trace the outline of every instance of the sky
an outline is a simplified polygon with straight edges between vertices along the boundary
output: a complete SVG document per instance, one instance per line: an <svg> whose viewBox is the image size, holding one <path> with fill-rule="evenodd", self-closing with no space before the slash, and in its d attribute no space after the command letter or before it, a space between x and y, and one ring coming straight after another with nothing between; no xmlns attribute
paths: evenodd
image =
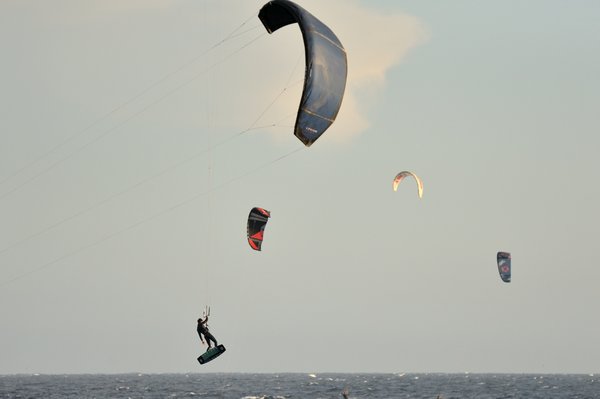
<svg viewBox="0 0 600 399"><path fill-rule="evenodd" d="M590 0L473 1L433 2L394 0L307 0L297 2L335 31L347 50L349 71L345 96L336 122L308 149L292 133L304 75L303 42L295 24L268 35L256 17L263 0L109 0L100 2L7 0L0 3L0 46L3 50L0 88L0 373L245 372L412 372L599 373L600 331L597 255L600 193L599 178L600 4ZM203 351L194 327L206 306L211 306L210 329L228 351L216 361L200 367L195 358ZM255 205L271 211L262 252L252 251L246 241L246 219ZM495 264L498 250L513 253L512 283L502 283ZM391 189L394 176L402 170L414 171L424 181L424 198L419 199L414 181L404 180L396 193Z"/></svg>

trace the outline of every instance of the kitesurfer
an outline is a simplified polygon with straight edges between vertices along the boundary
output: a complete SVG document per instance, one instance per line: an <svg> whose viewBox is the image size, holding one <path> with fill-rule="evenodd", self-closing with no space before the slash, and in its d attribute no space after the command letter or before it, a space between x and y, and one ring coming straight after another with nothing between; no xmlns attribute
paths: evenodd
<svg viewBox="0 0 600 399"><path fill-rule="evenodd" d="M208 349L211 349L211 341L213 342L215 347L217 346L217 341L214 336L210 333L206 324L208 320L208 315L206 315L205 319L200 318L196 321L198 322L197 327L197 331L200 338L203 344L205 343L205 339L208 345Z"/></svg>

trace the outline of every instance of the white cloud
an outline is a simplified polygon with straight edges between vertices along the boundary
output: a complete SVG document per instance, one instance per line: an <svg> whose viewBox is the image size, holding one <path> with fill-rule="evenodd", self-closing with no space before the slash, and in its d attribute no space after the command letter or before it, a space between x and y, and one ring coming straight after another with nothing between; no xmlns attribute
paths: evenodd
<svg viewBox="0 0 600 399"><path fill-rule="evenodd" d="M302 61L303 43L297 26L286 27L269 36L256 16L266 1L228 0L204 0L199 3L189 3L178 0L108 0L99 2L64 2L45 7L44 17L77 27L76 34L68 40L73 51L62 56L74 58L68 65L101 71L101 78L114 73L113 82L121 82L126 76L129 81L117 84L129 93L135 93L161 79L167 72L180 69L181 63L196 57L224 38L237 26L248 18L246 25L238 32L247 32L229 41L179 72L160 85L164 94L198 72L203 74L175 96L159 105L164 112L155 112L167 125L206 127L208 119L212 125L233 130L243 130L266 111L256 125L281 124L283 130L293 125L302 89L304 66ZM337 120L327 133L330 139L343 140L353 137L369 128L369 110L376 105L391 70L416 46L425 41L426 33L423 24L418 18L396 11L384 13L354 0L298 0L299 4L320 19L334 31L348 51L348 76L345 96ZM66 70L62 60L56 73L73 74L77 71ZM266 108L287 84L287 89L268 110ZM161 92L156 89L143 98L156 98ZM239 49L259 35L264 35L245 49ZM204 73L206 66L225 60L216 67ZM131 71L137 68L140 72L131 79ZM41 22L55 27L47 18ZM169 107L177 99L181 99L181 103ZM82 81L91 82L89 77L83 76ZM135 78L146 79L138 83Z"/></svg>
<svg viewBox="0 0 600 399"><path fill-rule="evenodd" d="M347 50L349 67L346 95L335 126L329 133L337 139L354 136L369 127L368 110L377 103L377 94L383 90L389 71L406 56L410 50L424 41L426 37L425 28L418 18L399 12L384 14L362 5L355 1L341 0L324 3L313 0L305 1L306 8L319 17L335 31Z"/></svg>
<svg viewBox="0 0 600 399"><path fill-rule="evenodd" d="M371 107L378 103L377 96L383 89L390 70L404 58L412 48L424 42L427 36L424 26L418 18L400 12L382 13L352 0L331 0L326 2L314 0L307 0L299 3L332 29L340 39L347 51L348 61L348 75L346 91L341 110L336 121L326 134L338 140L344 140L366 130L370 124L368 114ZM269 52L258 57L263 60L276 54L282 57L287 56L291 60L290 67L295 62L301 43L297 29L289 30L281 29L266 40L261 42L261 46L269 46ZM285 115L285 109L296 108L302 87L298 87L295 97L289 93L287 101L282 101L274 107L274 112L280 115ZM283 75L272 69L265 75L269 82L280 84L291 71L286 68ZM268 89L269 83L262 82L265 92L276 93L278 89ZM284 62L275 57L273 61L281 66ZM303 72L301 67L295 77L301 77ZM280 35L287 35L285 39L274 39ZM268 43L276 40L280 40L278 44Z"/></svg>

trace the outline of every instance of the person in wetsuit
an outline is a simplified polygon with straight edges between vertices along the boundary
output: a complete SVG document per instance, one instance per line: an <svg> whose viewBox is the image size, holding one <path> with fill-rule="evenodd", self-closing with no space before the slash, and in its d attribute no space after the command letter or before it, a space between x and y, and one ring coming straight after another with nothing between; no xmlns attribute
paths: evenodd
<svg viewBox="0 0 600 399"><path fill-rule="evenodd" d="M208 314L203 321L202 318L198 318L197 331L199 336L203 344L205 343L205 339L208 346L208 350L212 349L211 348L211 341L213 342L215 347L217 346L217 341L215 338L209 331L206 324L208 320Z"/></svg>

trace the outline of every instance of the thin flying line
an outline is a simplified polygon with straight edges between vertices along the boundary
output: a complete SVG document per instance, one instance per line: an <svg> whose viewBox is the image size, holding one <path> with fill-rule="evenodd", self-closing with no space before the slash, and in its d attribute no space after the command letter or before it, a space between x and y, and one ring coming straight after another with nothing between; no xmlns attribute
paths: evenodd
<svg viewBox="0 0 600 399"><path fill-rule="evenodd" d="M290 74L286 83L286 87L289 85L299 65L302 58L303 58L303 54L301 54L298 58L291 73Z"/></svg>
<svg viewBox="0 0 600 399"><path fill-rule="evenodd" d="M94 139L86 143L70 154L58 160L45 169L27 179L23 183L0 195L0 200L17 191L29 183L35 180L39 177L47 173L59 165L68 160L86 148L102 139L123 126L133 119L145 112L152 107L171 96L197 79L204 74L227 60L247 47L255 42L262 37L266 35L266 33L261 33L243 46L200 72L157 99L140 110L136 112L122 122L105 131Z"/></svg>
<svg viewBox="0 0 600 399"><path fill-rule="evenodd" d="M23 171L36 164L60 148L71 142L75 139L122 109L131 104L156 87L174 75L178 73L224 43L231 39L258 28L259 26L249 29L236 35L235 33L257 14L254 14L246 20L226 36L225 38L191 60L174 70L168 73L141 91L99 118L94 121L83 129L78 131L74 134L64 139L56 145L43 153L32 161L19 168L14 172L0 181L0 186L18 175ZM26 184L32 180L26 180ZM20 188L21 186L16 187Z"/></svg>
<svg viewBox="0 0 600 399"><path fill-rule="evenodd" d="M259 122L261 118L265 115L276 102L288 89L288 88L292 87L302 81L303 80L300 80L296 82L289 86L284 87L275 97L271 102L250 126L250 127L243 132L242 133L249 131L254 129L254 125Z"/></svg>
<svg viewBox="0 0 600 399"><path fill-rule="evenodd" d="M162 176L173 170L191 162L219 147L228 143L243 134L250 131L271 128L279 126L280 122L288 118L289 115L274 124L250 127L236 133L207 148L196 153L178 162L172 164L152 175L142 179L118 192L86 208L56 222L40 230L10 244L0 249L0 255L30 240L40 236L59 227L64 224L93 210L98 208L114 199L122 196L145 184ZM270 108L272 104L269 104L266 109ZM265 110L260 115L264 114Z"/></svg>
<svg viewBox="0 0 600 399"><path fill-rule="evenodd" d="M263 164L246 173L231 179L206 191L194 195L150 216L107 235L91 243L52 260L13 278L0 283L0 288L12 283L22 278L42 270L59 262L105 242L116 236L124 233L156 219L188 204L199 198L203 197L236 181L242 179L263 169L264 168L291 156L305 148L306 147L300 147L285 154L269 162Z"/></svg>

